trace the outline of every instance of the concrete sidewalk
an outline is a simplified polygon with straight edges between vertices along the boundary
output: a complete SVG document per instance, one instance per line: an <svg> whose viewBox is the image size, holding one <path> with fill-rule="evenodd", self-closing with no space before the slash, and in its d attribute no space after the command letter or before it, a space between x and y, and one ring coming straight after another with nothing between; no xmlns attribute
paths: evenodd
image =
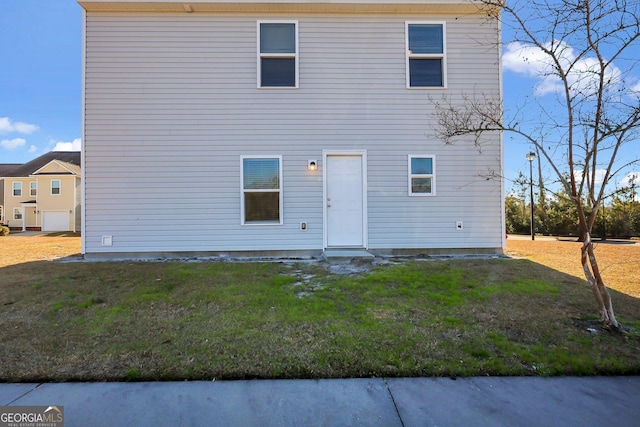
<svg viewBox="0 0 640 427"><path fill-rule="evenodd" d="M640 426L640 377L629 377L571 377L549 378L525 377L425 378L306 380L277 380L115 383L0 384L0 405L22 406L29 405L64 405L65 426L319 426L616 426Z"/></svg>

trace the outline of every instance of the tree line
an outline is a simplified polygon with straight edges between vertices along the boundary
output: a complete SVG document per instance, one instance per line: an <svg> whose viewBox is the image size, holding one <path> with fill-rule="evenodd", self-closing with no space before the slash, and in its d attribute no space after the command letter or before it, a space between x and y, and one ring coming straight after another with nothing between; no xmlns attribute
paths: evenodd
<svg viewBox="0 0 640 427"><path fill-rule="evenodd" d="M621 188L609 195L599 209L592 233L592 237L605 238L625 238L640 237L640 189L632 182L631 186ZM538 185L534 202L534 230L536 234L580 237L578 218L575 204L566 192L561 190L557 193L549 194L543 187ZM505 208L506 228L508 233L517 234L529 234L531 230L531 206L528 180L522 173L515 182L514 188L505 198ZM585 201L586 211L590 214L593 208Z"/></svg>

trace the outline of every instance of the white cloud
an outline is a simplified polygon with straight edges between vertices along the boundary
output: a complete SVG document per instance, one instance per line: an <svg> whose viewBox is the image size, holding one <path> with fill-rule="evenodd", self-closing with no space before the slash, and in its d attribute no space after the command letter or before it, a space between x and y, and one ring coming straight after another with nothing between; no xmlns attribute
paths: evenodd
<svg viewBox="0 0 640 427"><path fill-rule="evenodd" d="M76 138L71 142L66 142L60 141L55 143L55 145L52 150L53 151L80 151L81 149L81 140L80 138Z"/></svg>
<svg viewBox="0 0 640 427"><path fill-rule="evenodd" d="M40 128L36 125L22 122L16 122L12 121L9 117L0 117L0 133L5 134L15 132L23 134L30 134L38 130Z"/></svg>
<svg viewBox="0 0 640 427"><path fill-rule="evenodd" d="M595 185L600 185L604 182L604 178L606 174L606 169L597 169L595 173L595 179L594 181ZM575 176L577 180L581 180L581 179L583 175L582 170L576 170L575 172ZM590 172L589 175L591 175Z"/></svg>
<svg viewBox="0 0 640 427"><path fill-rule="evenodd" d="M606 170L604 169L598 169L596 170L595 181L596 185L601 185L604 181L605 176L606 174Z"/></svg>
<svg viewBox="0 0 640 427"><path fill-rule="evenodd" d="M518 42L511 42L506 45L502 60L504 69L518 73L527 75L531 77L539 77L548 67L548 57L538 48L534 46L528 46Z"/></svg>
<svg viewBox="0 0 640 427"><path fill-rule="evenodd" d="M541 96L551 93L556 93L562 90L562 83L558 75L556 67L549 56L539 47L518 42L511 42L505 46L503 57L503 69L539 80L534 89L535 94ZM581 93L587 97L594 93L597 89L599 68L599 63L596 57L585 57L577 58L575 51L571 46L563 42L546 43L544 49L553 50L558 58L563 70L571 70L566 77L573 93ZM618 87L622 82L622 73L617 67L611 65L605 72L607 87Z"/></svg>
<svg viewBox="0 0 640 427"><path fill-rule="evenodd" d="M632 185L630 184L640 185L640 172L630 172L621 180L620 185L623 187L627 187Z"/></svg>
<svg viewBox="0 0 640 427"><path fill-rule="evenodd" d="M37 150L37 146L33 145L31 145L28 150L28 153L35 153Z"/></svg>
<svg viewBox="0 0 640 427"><path fill-rule="evenodd" d="M11 140L5 139L1 141L0 142L0 146L8 150L15 150L25 145L26 144L26 140L22 138L15 138Z"/></svg>

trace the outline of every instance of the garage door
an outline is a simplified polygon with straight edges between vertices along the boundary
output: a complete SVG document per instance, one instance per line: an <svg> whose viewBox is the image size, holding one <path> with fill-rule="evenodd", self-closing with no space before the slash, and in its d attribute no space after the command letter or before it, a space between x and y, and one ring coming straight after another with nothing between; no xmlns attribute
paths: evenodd
<svg viewBox="0 0 640 427"><path fill-rule="evenodd" d="M57 212L56 210L51 212L43 212L43 220L42 231L69 231L69 215L67 211Z"/></svg>

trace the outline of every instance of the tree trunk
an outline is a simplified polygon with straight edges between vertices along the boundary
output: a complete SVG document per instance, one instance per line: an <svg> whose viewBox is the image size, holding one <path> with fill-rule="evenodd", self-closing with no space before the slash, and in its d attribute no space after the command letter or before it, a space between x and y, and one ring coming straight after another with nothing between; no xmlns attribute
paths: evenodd
<svg viewBox="0 0 640 427"><path fill-rule="evenodd" d="M581 260L586 278L590 284L598 305L598 309L600 316L600 320L604 328L619 330L620 326L615 317L610 294L602 279L595 254L592 240L589 232L584 233L585 239L581 251Z"/></svg>

